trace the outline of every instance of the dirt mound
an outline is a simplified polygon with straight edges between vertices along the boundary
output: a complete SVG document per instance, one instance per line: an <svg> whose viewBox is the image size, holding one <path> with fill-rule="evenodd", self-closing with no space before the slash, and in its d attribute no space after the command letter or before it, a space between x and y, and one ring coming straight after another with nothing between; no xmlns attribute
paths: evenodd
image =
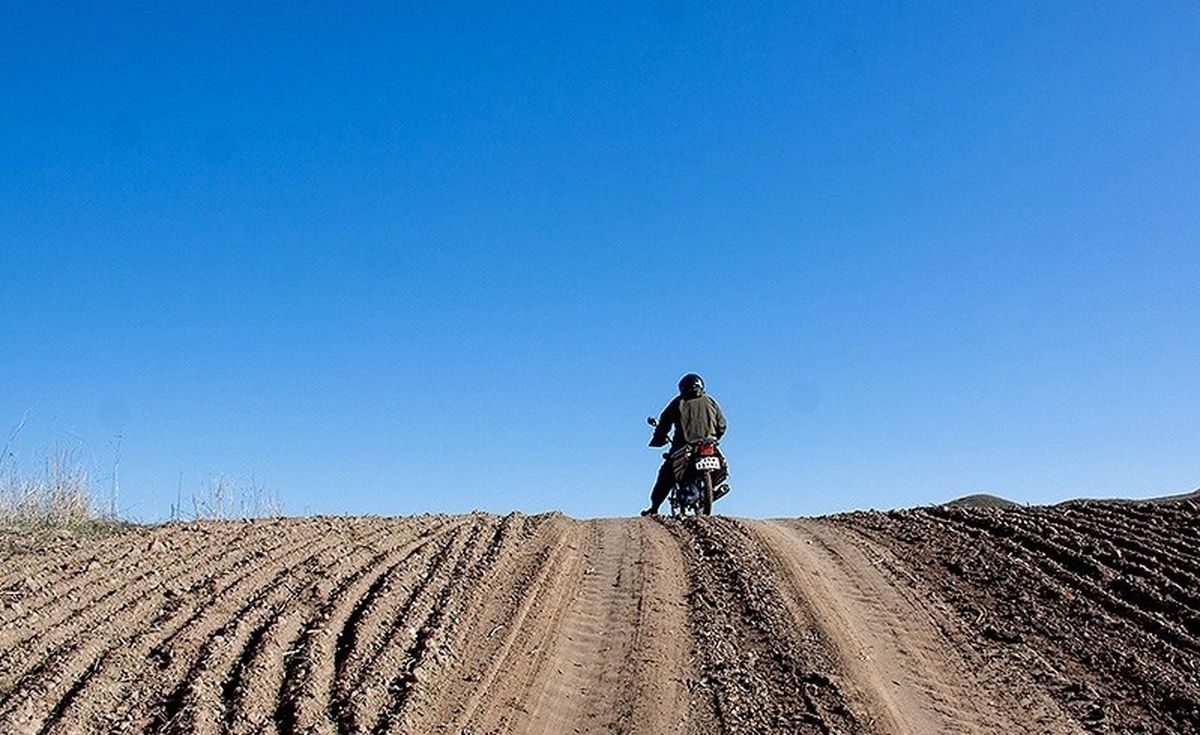
<svg viewBox="0 0 1200 735"><path fill-rule="evenodd" d="M58 548L9 552L0 568L0 732L326 733L645 732L929 733L1198 732L1199 512L1193 503L990 509L950 507L784 521L629 519L575 521L560 515L305 519L177 525L140 529Z"/></svg>

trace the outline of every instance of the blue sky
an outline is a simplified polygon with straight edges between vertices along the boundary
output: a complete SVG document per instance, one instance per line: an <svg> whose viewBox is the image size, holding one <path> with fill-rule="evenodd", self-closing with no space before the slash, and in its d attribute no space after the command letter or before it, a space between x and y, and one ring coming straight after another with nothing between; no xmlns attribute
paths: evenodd
<svg viewBox="0 0 1200 735"><path fill-rule="evenodd" d="M734 487L723 512L761 517L915 505L986 490L1031 503L1085 495L1145 496L1200 487L1200 295L1200 55L1200 9L1193 3L962 3L906 5L883 3L394 4L387 8L293 3L267 6L0 4L0 424L29 419L13 448L28 466L58 443L78 447L102 486L121 438L121 505L128 515L152 521L213 474L252 480L278 493L290 513L402 513L560 509L577 516L630 514L642 506L658 462L643 418L662 409L682 372L699 371L727 412Z"/></svg>

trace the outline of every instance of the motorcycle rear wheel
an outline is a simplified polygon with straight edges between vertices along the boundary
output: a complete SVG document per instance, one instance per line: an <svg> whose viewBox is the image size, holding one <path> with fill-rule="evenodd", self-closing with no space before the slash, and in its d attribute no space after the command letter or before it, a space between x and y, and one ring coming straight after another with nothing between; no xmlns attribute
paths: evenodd
<svg viewBox="0 0 1200 735"><path fill-rule="evenodd" d="M711 515L712 511L714 490L711 472L704 472L704 491L702 499L702 515Z"/></svg>

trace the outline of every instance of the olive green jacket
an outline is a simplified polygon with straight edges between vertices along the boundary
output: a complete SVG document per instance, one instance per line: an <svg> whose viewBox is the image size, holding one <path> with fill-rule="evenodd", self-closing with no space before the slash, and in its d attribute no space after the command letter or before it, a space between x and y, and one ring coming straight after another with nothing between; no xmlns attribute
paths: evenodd
<svg viewBox="0 0 1200 735"><path fill-rule="evenodd" d="M720 440L727 428L726 420L718 403L709 395L702 395L696 398L675 397L662 412L650 443L652 447L666 446L668 433L674 430L670 445L674 448L708 438Z"/></svg>

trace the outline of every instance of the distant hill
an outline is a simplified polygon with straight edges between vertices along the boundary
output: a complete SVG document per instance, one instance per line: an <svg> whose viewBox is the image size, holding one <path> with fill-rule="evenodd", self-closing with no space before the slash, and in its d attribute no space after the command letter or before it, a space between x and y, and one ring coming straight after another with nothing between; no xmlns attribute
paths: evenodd
<svg viewBox="0 0 1200 735"><path fill-rule="evenodd" d="M1061 502L1056 505L1068 505L1078 503L1096 502L1115 503L1140 503L1155 504L1168 503L1189 500L1195 500L1200 501L1200 489L1187 493L1147 498L1077 498Z"/></svg>
<svg viewBox="0 0 1200 735"><path fill-rule="evenodd" d="M1177 495L1159 497L1146 499L1140 502L1157 503L1161 503L1185 500L1200 500L1200 488L1191 492Z"/></svg>
<svg viewBox="0 0 1200 735"><path fill-rule="evenodd" d="M1056 506L1065 506L1074 504L1099 502L1104 503L1141 503L1156 504L1176 502L1188 500L1200 501L1200 489L1187 493L1147 498L1074 498L1052 504ZM968 495L951 500L941 505L952 507L987 508L1000 508L1019 507L1023 504L992 494L980 493Z"/></svg>
<svg viewBox="0 0 1200 735"><path fill-rule="evenodd" d="M995 495L987 494L972 494L952 500L944 504L945 506L960 507L990 508L1005 507L1015 507L1019 505L1018 503Z"/></svg>

